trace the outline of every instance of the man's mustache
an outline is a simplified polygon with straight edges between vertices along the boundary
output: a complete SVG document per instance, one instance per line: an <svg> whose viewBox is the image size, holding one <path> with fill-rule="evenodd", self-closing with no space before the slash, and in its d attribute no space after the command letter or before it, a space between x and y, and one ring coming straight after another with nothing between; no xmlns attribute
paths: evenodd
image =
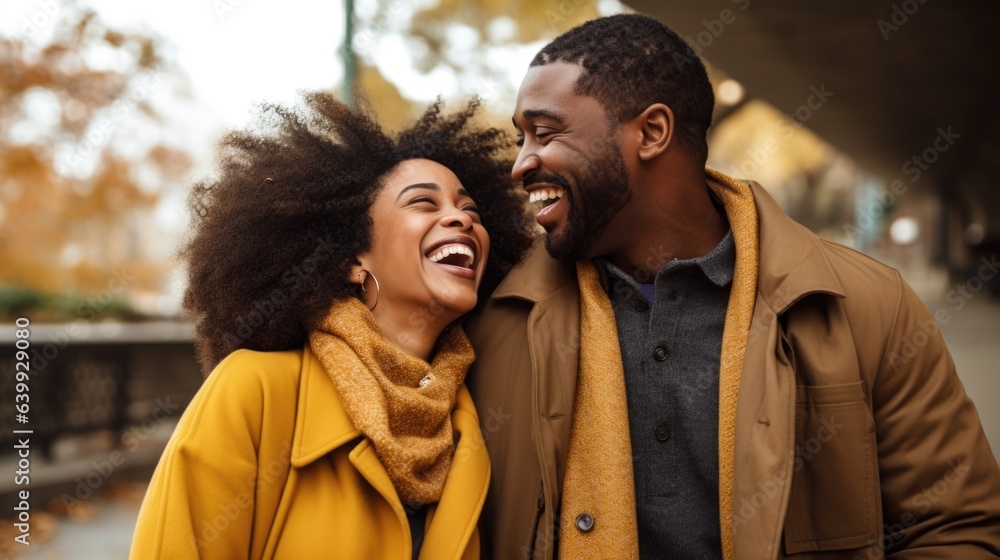
<svg viewBox="0 0 1000 560"><path fill-rule="evenodd" d="M526 188L536 184L544 183L556 185L565 188L568 192L569 186L567 181L555 174L536 174L538 175L533 175L523 181L523 187Z"/></svg>

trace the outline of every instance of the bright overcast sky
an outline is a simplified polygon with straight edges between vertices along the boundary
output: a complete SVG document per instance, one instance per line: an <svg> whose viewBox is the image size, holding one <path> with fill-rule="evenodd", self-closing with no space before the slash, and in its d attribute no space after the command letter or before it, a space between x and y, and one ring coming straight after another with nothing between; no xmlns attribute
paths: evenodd
<svg viewBox="0 0 1000 560"><path fill-rule="evenodd" d="M338 51L343 38L343 7L339 0L177 0L166 2L144 2L121 0L82 0L82 4L94 8L107 23L123 28L158 33L173 47L174 60L190 79L195 99L220 118L222 123L199 123L203 126L240 126L246 122L255 101L294 102L297 90L333 87L340 83L344 73ZM359 0L356 7L360 21L372 21L376 10L380 10L378 30L356 29L362 40L359 49L370 48L380 72L396 84L404 95L415 100L430 100L442 93L447 98L459 93L455 74L441 67L426 75L417 74L402 38L391 31L404 27L413 13L430 0L391 3ZM67 0L1 0L0 33L23 35L26 21L44 22L46 11L61 7ZM490 60L496 71L488 78L516 86L540 44L508 48ZM43 25L35 38L44 38L52 25ZM451 36L461 44L461 32ZM369 43L364 34L380 39Z"/></svg>
<svg viewBox="0 0 1000 560"><path fill-rule="evenodd" d="M337 49L343 37L343 15L339 1L293 0L175 0L168 2L140 2L120 0L86 0L83 4L93 8L112 26L157 33L173 45L176 62L190 79L195 98L219 116L230 126L244 123L255 100L294 101L295 90L335 86L342 78L342 66L337 56ZM2 32L23 34L24 17L44 19L36 14L47 6L60 5L58 0L3 0Z"/></svg>

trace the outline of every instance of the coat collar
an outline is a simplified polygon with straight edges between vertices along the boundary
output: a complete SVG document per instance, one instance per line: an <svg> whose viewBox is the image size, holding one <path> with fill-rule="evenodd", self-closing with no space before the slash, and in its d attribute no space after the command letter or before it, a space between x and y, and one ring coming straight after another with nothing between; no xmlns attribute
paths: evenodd
<svg viewBox="0 0 1000 560"><path fill-rule="evenodd" d="M548 255L545 246L545 235L540 235L529 250L524 260L508 274L491 295L493 299L517 298L536 303L562 288L569 283L577 281L575 263L554 259Z"/></svg>
<svg viewBox="0 0 1000 560"><path fill-rule="evenodd" d="M756 181L748 181L758 213L759 233L759 260L758 291L762 298L776 314L782 314L795 303L810 294L824 293L840 297L845 295L838 278L820 247L822 241L812 232L786 215L767 191ZM710 175L717 172L709 170Z"/></svg>
<svg viewBox="0 0 1000 560"><path fill-rule="evenodd" d="M821 242L816 235L787 216L767 191L756 181L748 181L758 213L760 254L759 259L758 291L764 301L779 315L805 296L815 293L825 293L840 297L844 296L843 288L819 246ZM568 283L577 281L573 264L551 258L544 248L544 235L538 238L523 262L509 273L491 296L495 299L515 297L535 303L560 289ZM708 168L708 179L713 180L722 174Z"/></svg>
<svg viewBox="0 0 1000 560"><path fill-rule="evenodd" d="M298 403L291 455L291 464L297 468L306 466L341 446L363 436L353 424L331 379L309 346L305 345L299 386ZM459 388L452 417L454 430L459 438L474 439L477 434L478 419L469 424L468 417L479 419L467 389L463 383ZM469 434L470 429L476 433Z"/></svg>
<svg viewBox="0 0 1000 560"><path fill-rule="evenodd" d="M353 425L329 376L309 346L304 346L291 459L294 468L305 467L343 445L358 441L349 454L349 459L363 476L389 503L404 525L406 520L402 505L387 473L370 441ZM459 387L451 419L456 439L456 448L440 501L432 507L433 515L424 539L424 549L442 553L441 558L460 558L474 532L489 486L490 462L472 398L464 384Z"/></svg>
<svg viewBox="0 0 1000 560"><path fill-rule="evenodd" d="M335 449L361 436L360 432L352 423L331 380L318 359L306 344L303 351L303 360L299 386L298 403L291 455L291 464L297 468L304 467Z"/></svg>

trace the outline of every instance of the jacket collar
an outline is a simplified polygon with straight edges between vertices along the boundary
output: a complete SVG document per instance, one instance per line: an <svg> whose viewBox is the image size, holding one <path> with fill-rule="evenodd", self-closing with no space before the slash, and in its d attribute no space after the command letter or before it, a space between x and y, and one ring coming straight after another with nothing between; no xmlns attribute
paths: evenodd
<svg viewBox="0 0 1000 560"><path fill-rule="evenodd" d="M309 464L337 448L361 436L360 432L352 423L331 380L318 359L307 345L305 345L299 387L298 403L291 455L291 462L294 467L299 468Z"/></svg>
<svg viewBox="0 0 1000 560"><path fill-rule="evenodd" d="M302 370L299 383L299 394L292 445L291 463L294 468L303 468L343 445L361 440L350 452L349 459L362 475L389 503L402 523L406 524L406 515L395 489L371 442L351 422L329 375L307 343L302 352ZM485 501L490 478L490 461L479 425L479 418L468 389L460 385L451 417L456 441L455 452L440 501L432 506L433 519L424 537L424 549L442 552L441 558L461 558L474 531Z"/></svg>
<svg viewBox="0 0 1000 560"><path fill-rule="evenodd" d="M782 314L795 303L810 294L824 293L840 297L846 296L836 275L820 246L821 240L812 232L786 215L767 191L756 181L748 181L758 213L759 233L759 259L758 292L770 308L777 314Z"/></svg>
<svg viewBox="0 0 1000 560"><path fill-rule="evenodd" d="M334 384L308 344L303 349L302 371L299 386L298 403L291 455L291 464L298 468L308 465L337 448L363 436L350 419ZM478 419L477 414L466 387L461 385L456 400L456 405L452 415L453 426L458 435L464 437L471 425L467 422L458 422L456 416L461 412L464 419L469 415Z"/></svg>
<svg viewBox="0 0 1000 560"><path fill-rule="evenodd" d="M767 191L756 181L748 181L758 213L760 254L759 259L758 292L769 307L779 315L808 294L825 293L840 297L845 295L842 286L819 246L821 242L816 235L787 216ZM534 303L557 291L570 282L577 281L574 264L550 258L545 248L543 234L536 241L523 262L509 273L491 296L495 299L515 297ZM716 170L707 169L708 178L727 188Z"/></svg>
<svg viewBox="0 0 1000 560"><path fill-rule="evenodd" d="M402 523L406 524L406 517L397 494L372 444L353 425L329 376L307 343L304 348L291 459L294 468L303 468L343 445L361 440L349 453L349 459L364 477L390 504ZM460 558L474 531L489 488L490 463L475 407L467 388L464 384L459 387L452 417L453 428L456 434L456 448L440 501L432 507L433 517L424 538L424 549L442 552L442 558Z"/></svg>
<svg viewBox="0 0 1000 560"><path fill-rule="evenodd" d="M545 247L545 235L539 235L522 263L509 272L492 294L493 299L517 298L536 303L562 288L569 283L577 281L575 263L568 261L560 261L549 256Z"/></svg>

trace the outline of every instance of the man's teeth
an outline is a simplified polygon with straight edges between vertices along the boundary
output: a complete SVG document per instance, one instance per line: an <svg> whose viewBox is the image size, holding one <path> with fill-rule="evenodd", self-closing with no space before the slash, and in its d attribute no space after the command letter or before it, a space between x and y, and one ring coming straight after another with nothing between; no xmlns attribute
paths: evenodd
<svg viewBox="0 0 1000 560"><path fill-rule="evenodd" d="M554 188L543 188L532 191L529 194L529 202L536 202L562 198L566 193L565 189L558 187Z"/></svg>
<svg viewBox="0 0 1000 560"><path fill-rule="evenodd" d="M432 261L436 263L453 254L460 254L467 257L466 261L463 266L470 267L474 260L475 256L473 250L465 244L450 244L442 247L435 253L428 258Z"/></svg>

